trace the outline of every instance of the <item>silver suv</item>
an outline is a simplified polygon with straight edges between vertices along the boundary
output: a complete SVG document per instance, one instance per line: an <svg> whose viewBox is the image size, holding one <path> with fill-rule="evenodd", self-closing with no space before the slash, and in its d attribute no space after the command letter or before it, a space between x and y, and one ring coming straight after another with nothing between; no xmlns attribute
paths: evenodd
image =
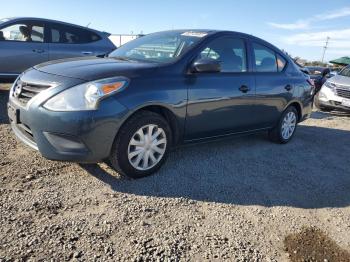
<svg viewBox="0 0 350 262"><path fill-rule="evenodd" d="M37 64L53 60L73 57L86 56L100 56L108 53L115 49L114 44L108 39L109 33L101 32L92 29L66 23L57 21L37 18L11 18L0 20L0 78L11 78L15 77L27 69Z"/></svg>
<svg viewBox="0 0 350 262"><path fill-rule="evenodd" d="M327 80L322 87L315 99L315 104L320 110L325 111L331 111L335 109L341 109L350 111L350 65L343 69L340 73L333 77Z"/></svg>

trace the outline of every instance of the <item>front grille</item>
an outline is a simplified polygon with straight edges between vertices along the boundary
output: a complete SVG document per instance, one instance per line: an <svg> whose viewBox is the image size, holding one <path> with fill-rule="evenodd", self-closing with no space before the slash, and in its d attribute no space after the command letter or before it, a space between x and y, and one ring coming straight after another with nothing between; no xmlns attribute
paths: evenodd
<svg viewBox="0 0 350 262"><path fill-rule="evenodd" d="M50 86L50 85L41 84L37 84L25 82L20 79L19 79L14 86L12 95L22 104L27 104L29 100L41 92L51 87Z"/></svg>
<svg viewBox="0 0 350 262"><path fill-rule="evenodd" d="M350 89L348 89L337 87L336 90L337 95L341 97L350 99Z"/></svg>

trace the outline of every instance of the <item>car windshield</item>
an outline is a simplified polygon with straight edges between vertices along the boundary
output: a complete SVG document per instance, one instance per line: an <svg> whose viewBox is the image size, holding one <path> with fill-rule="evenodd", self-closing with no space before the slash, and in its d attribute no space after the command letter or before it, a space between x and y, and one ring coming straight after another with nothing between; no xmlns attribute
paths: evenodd
<svg viewBox="0 0 350 262"><path fill-rule="evenodd" d="M141 37L126 44L109 54L109 57L125 60L138 60L147 62L166 63L172 62L176 60L202 39L202 38L208 34L204 32L193 31L183 32L174 31L170 32L165 32L155 33Z"/></svg>
<svg viewBox="0 0 350 262"><path fill-rule="evenodd" d="M340 71L339 75L343 76L350 77L350 65L344 68L344 69Z"/></svg>

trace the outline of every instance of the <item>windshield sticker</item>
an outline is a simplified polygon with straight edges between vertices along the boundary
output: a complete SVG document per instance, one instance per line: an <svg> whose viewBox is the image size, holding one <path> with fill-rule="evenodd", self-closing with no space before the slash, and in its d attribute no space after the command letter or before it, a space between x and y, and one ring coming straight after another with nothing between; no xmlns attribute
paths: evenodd
<svg viewBox="0 0 350 262"><path fill-rule="evenodd" d="M185 36L197 37L201 38L207 35L207 33L202 32L198 32L188 31L190 32L185 32L180 35Z"/></svg>

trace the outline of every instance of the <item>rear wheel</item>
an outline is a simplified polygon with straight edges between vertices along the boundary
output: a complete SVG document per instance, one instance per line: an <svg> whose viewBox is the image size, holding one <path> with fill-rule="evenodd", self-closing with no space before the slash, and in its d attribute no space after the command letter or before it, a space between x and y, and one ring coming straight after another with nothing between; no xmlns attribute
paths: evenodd
<svg viewBox="0 0 350 262"><path fill-rule="evenodd" d="M166 160L171 142L171 131L168 123L163 117L156 113L148 111L143 111L136 114L123 125L114 143L109 160L112 167L119 172L133 178L139 178L150 175L157 171Z"/></svg>
<svg viewBox="0 0 350 262"><path fill-rule="evenodd" d="M285 110L280 119L278 123L274 128L269 131L269 137L271 141L278 143L284 144L289 142L292 138L295 132L297 126L298 118L298 113L295 107L294 106L290 106Z"/></svg>

